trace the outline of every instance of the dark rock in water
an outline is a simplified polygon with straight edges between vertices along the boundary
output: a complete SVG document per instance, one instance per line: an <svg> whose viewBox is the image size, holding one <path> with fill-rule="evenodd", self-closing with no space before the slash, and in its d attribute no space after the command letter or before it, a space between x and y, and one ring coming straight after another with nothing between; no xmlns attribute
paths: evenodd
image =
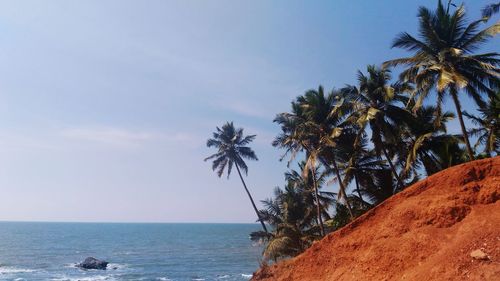
<svg viewBox="0 0 500 281"><path fill-rule="evenodd" d="M106 270L108 263L108 262L96 259L96 258L91 257L87 257L82 263L77 264L77 267L84 269L93 269Z"/></svg>

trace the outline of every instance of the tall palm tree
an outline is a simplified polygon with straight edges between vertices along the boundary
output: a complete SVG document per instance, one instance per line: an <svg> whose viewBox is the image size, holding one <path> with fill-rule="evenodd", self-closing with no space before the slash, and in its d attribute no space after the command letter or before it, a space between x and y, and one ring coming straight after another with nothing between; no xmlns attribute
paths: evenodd
<svg viewBox="0 0 500 281"><path fill-rule="evenodd" d="M352 126L347 122L347 118L352 111L352 108L348 102L348 100L344 100L341 94L333 91L327 94L324 93L324 89L320 86L317 90L310 90L303 95L298 97L297 101L301 106L307 121L306 126L307 138L311 147L310 153L305 164L315 166L317 161L323 164L327 169L331 170L337 179L339 186L339 199L343 198L350 215L354 218L353 212L347 197L347 190L341 177L341 169L339 163L346 162L347 158L345 154L346 150L352 145L352 140L354 133Z"/></svg>
<svg viewBox="0 0 500 281"><path fill-rule="evenodd" d="M473 54L481 45L500 31L500 23L496 23L492 26L479 31L480 25L486 21L482 19L467 23L464 5L459 6L454 12L450 11L451 0L446 8L440 0L436 10L432 11L424 7L420 7L418 15L419 19L419 39L405 32L398 35L393 42L392 47L402 48L414 53L412 57L406 57L385 62L383 66L394 66L403 65L408 67L400 75L401 80L415 83L417 88L415 93L418 97L416 108L420 107L431 90L435 89L437 93L437 116L441 111L441 105L446 95L450 95L453 101L460 124L464 141L470 160L474 160L474 155L463 120L459 94L463 92L472 97L479 106L485 105L482 96L483 92L489 95L494 94L492 88L498 88L500 75L498 67L500 63L499 54L494 52L481 54Z"/></svg>
<svg viewBox="0 0 500 281"><path fill-rule="evenodd" d="M448 143L457 143L456 137L452 135L447 134L446 123L456 116L450 112L445 112L438 116L434 114L436 110L434 106L423 106L416 111L412 119L406 123L405 130L402 131L402 137L406 147L404 152L406 156L405 173L407 173L411 170L417 171L422 164L428 176L445 168L449 167L445 162L443 164L435 152L439 150ZM435 118L441 118L437 122Z"/></svg>
<svg viewBox="0 0 500 281"><path fill-rule="evenodd" d="M302 191L303 199L307 206L312 207L316 207L315 187L317 186L318 190L317 196L319 204L321 217L327 220L330 219L328 211L330 207L334 202L333 198L337 194L330 192L320 191L321 187L325 184L328 173L325 171L321 171L319 167L312 169L308 168L306 161L299 162L299 170L291 170L285 173L285 178L287 182ZM321 224L318 216L316 213L314 216L318 226ZM306 213L313 214L312 210Z"/></svg>
<svg viewBox="0 0 500 281"><path fill-rule="evenodd" d="M475 145L476 149L479 145L484 145L484 152L488 157L492 157L492 152L496 152L496 155L500 155L500 90L498 90L495 96L491 97L490 102L483 107L478 109L480 116L476 116L465 111L464 110L464 115L472 121L472 122L479 127L469 130L470 135L478 137L477 141Z"/></svg>
<svg viewBox="0 0 500 281"><path fill-rule="evenodd" d="M344 185L348 186L353 180L355 185L355 190L360 201L362 202L366 202L363 198L360 188L360 184L359 183L361 178L369 177L372 172L379 169L386 167L385 161L381 160L376 154L374 150L370 150L368 147L368 141L365 135L358 139L358 144L354 146L350 154L350 157L345 170L344 171Z"/></svg>
<svg viewBox="0 0 500 281"><path fill-rule="evenodd" d="M311 154L312 148L309 142L306 125L307 120L303 108L299 103L294 101L292 104L291 114L287 112L278 114L273 121L281 125L282 132L274 139L272 145L276 147L284 148L285 152L280 160L284 159L286 155L291 154L288 166L293 161L298 153L304 150L308 159ZM318 187L315 182L313 185L316 210L317 216L317 222L321 235L324 235L323 223L321 213L321 204L319 197Z"/></svg>
<svg viewBox="0 0 500 281"><path fill-rule="evenodd" d="M218 126L213 134L213 138L207 139L207 147L215 147L218 151L216 153L206 158L205 161L212 159L214 159L212 163L212 170L217 170L217 174L220 178L226 169L227 167L227 177L229 178L233 165L236 167L238 173L244 188L250 200L264 231L268 233L265 223L264 223L242 176L240 169L248 175L248 167L243 159L254 160L259 160L254 152L250 147L246 146L255 139L255 135L244 136L242 128L235 128L232 122L228 122L220 128Z"/></svg>
<svg viewBox="0 0 500 281"><path fill-rule="evenodd" d="M345 95L354 96L353 104L355 121L359 129L359 135L364 134L367 127L369 126L371 130L371 139L378 157L383 154L389 165L393 175L396 179L401 188L403 184L392 158L393 154L388 148L390 146L397 146L399 143L399 135L398 128L404 120L409 118L411 112L409 112L397 104L404 104L407 100L402 94L412 89L409 85L402 83L390 84L391 75L390 70L378 68L372 64L367 67L368 76L358 70L358 87L354 86L348 86L341 90ZM358 145L359 141L355 141L355 145Z"/></svg>
<svg viewBox="0 0 500 281"><path fill-rule="evenodd" d="M273 145L281 148L285 148L286 152L284 156L290 153L292 160L298 152L304 151L306 155L306 166L312 170L320 163L324 164L335 172L340 186L339 196L346 199L346 190L341 179L340 172L337 161L337 152L341 149L338 142L341 136L347 133L343 127L343 117L347 108L339 98L339 96L332 92L325 95L323 87L319 86L318 90L311 90L306 92L303 96L299 96L292 104L292 112L278 114L274 121L281 125L282 133L275 138ZM319 214L321 232L324 234L322 218ZM317 204L317 213L320 214L322 208ZM349 202L346 200L347 207L350 209ZM316 193L318 195L316 183Z"/></svg>

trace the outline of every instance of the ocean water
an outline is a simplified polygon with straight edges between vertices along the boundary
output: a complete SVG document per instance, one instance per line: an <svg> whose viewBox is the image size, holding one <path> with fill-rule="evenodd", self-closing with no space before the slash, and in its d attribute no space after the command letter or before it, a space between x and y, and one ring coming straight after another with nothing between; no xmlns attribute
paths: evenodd
<svg viewBox="0 0 500 281"><path fill-rule="evenodd" d="M260 228L255 224L156 224L100 223L44 223L0 222L0 280L86 280L157 280L186 281L219 280L223 281L248 280L258 266L263 247L249 240L249 233ZM75 267L76 263L80 262L89 255L110 262L107 270L82 270Z"/></svg>

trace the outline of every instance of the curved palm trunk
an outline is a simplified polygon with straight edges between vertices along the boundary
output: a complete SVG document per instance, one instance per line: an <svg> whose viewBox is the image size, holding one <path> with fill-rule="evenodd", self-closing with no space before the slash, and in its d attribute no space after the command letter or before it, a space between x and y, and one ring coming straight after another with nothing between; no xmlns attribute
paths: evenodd
<svg viewBox="0 0 500 281"><path fill-rule="evenodd" d="M397 181L397 184L399 189L403 187L402 182L391 159L389 156L387 151L385 145L382 145L382 151L385 157L388 162L392 172Z"/></svg>
<svg viewBox="0 0 500 281"><path fill-rule="evenodd" d="M486 149L485 151L489 158L490 157L491 159L492 155L492 150L494 150L494 143L495 141L493 133L494 128L489 128L488 137L486 145Z"/></svg>
<svg viewBox="0 0 500 281"><path fill-rule="evenodd" d="M433 154L429 154L428 152L424 150L423 152L425 156L435 163L435 167L437 168L437 171L442 170L443 165L441 161L436 158ZM427 171L427 169L426 168L427 176L431 176L430 175ZM424 167L426 166L424 162Z"/></svg>
<svg viewBox="0 0 500 281"><path fill-rule="evenodd" d="M362 195L359 188L359 183L357 174L355 172L354 176L355 184L357 193L361 200L362 201L364 202Z"/></svg>
<svg viewBox="0 0 500 281"><path fill-rule="evenodd" d="M333 164L336 175L339 182L340 190L341 195L344 199L350 215L351 219L355 218L354 217L351 206L347 199L347 196L345 186L343 183L342 178L341 178L337 163L335 159L332 160Z"/></svg>
<svg viewBox="0 0 500 281"><path fill-rule="evenodd" d="M455 88L453 86L450 90L450 95L452 96L456 110L459 121L461 127L462 133L466 147L470 159L468 160L472 161L475 160L474 154L470 144L468 136L464 123L461 108L461 106L457 96L457 92Z"/></svg>
<svg viewBox="0 0 500 281"><path fill-rule="evenodd" d="M384 156L388 162L391 170L393 174L397 181L397 188L402 188L402 182L391 159L388 154L385 143L381 140L381 149L384 155ZM376 127L377 125L378 130L382 132L382 128L378 122L378 120L375 124Z"/></svg>
<svg viewBox="0 0 500 281"><path fill-rule="evenodd" d="M315 172L313 169L310 169L311 171L313 182L315 198L316 202L317 222L319 226L320 230L320 234L321 236L325 236L325 234L322 216L321 211L321 202L320 202L318 189Z"/></svg>
<svg viewBox="0 0 500 281"><path fill-rule="evenodd" d="M268 234L270 234L269 233L264 222L260 215L258 210L250 193L242 176L239 168L237 164L235 163L236 168L238 172L240 178L243 184L245 190L250 200L260 222L264 231Z"/></svg>

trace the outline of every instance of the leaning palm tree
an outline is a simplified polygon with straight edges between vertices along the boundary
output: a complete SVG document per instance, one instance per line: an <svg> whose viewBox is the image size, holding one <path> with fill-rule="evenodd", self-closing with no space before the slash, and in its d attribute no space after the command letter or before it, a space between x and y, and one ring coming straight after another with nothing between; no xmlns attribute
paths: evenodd
<svg viewBox="0 0 500 281"><path fill-rule="evenodd" d="M321 86L316 90L309 90L304 95L297 98L297 101L303 109L306 120L305 128L306 138L310 146L309 154L306 163L311 168L319 162L335 175L339 186L339 199L343 198L351 216L351 219L354 218L350 204L347 198L347 192L340 174L341 170L339 163L347 162L346 150L352 145L352 139L354 136L354 131L351 125L347 122L347 118L352 111L351 105L343 97L340 92L332 91L325 95L324 90Z"/></svg>
<svg viewBox="0 0 500 281"><path fill-rule="evenodd" d="M409 67L400 74L400 80L414 82L417 86L414 97L418 97L415 108L419 108L431 90L435 89L437 93L437 109L436 114L440 115L442 103L447 94L452 98L460 124L464 141L470 160L474 160L474 155L463 119L459 95L464 93L470 96L480 106L484 105L482 94L494 95L492 89L498 87L500 74L498 67L500 63L499 54L495 52L480 54L474 54L481 44L500 32L500 22L478 32L479 28L486 20L482 19L467 23L464 5L459 6L454 12L450 12L451 0L446 8L440 0L437 8L434 12L424 7L420 7L418 15L419 19L419 40L406 32L399 34L393 42L392 47L402 48L415 53L410 57L397 59L385 62L384 66L394 66L403 65Z"/></svg>
<svg viewBox="0 0 500 281"><path fill-rule="evenodd" d="M327 171L321 171L319 167L313 169L309 169L305 161L298 163L299 170L291 170L285 173L285 180L296 188L302 191L303 200L308 208L307 214L313 214L318 226L319 224L319 217L312 209L317 205L316 201L320 202L319 203L321 217L327 220L330 219L329 209L335 201L333 198L337 195L332 192L321 191L322 186L326 183ZM315 189L316 185L318 188L317 200L315 198Z"/></svg>
<svg viewBox="0 0 500 281"><path fill-rule="evenodd" d="M441 160L436 152L449 145L454 143L458 143L456 137L447 133L446 123L450 120L454 119L455 115L451 112L444 112L439 116L440 120L436 121L437 116L434 114L436 110L434 106L423 106L416 111L413 118L406 124L405 128L402 132L402 138L406 147L404 153L406 160L404 173L408 173L412 171L416 173L423 166L428 176L450 166Z"/></svg>
<svg viewBox="0 0 500 281"><path fill-rule="evenodd" d="M302 151L306 151L306 158L309 159L312 148L307 137L308 133L306 127L307 120L303 108L299 103L294 101L292 104L292 109L290 113L286 112L278 114L273 121L281 125L282 132L274 139L272 145L276 147L284 148L286 150L280 161L284 159L286 155L291 154L288 166L293 161L298 153ZM316 181L313 185L314 196L316 211L317 224L321 234L324 235L324 230L321 212L321 203L319 199L319 193ZM310 167L314 167L311 164Z"/></svg>
<svg viewBox="0 0 500 281"><path fill-rule="evenodd" d="M394 153L388 148L397 146L400 142L398 128L403 122L411 116L410 112L401 107L408 99L402 94L413 89L406 83L390 84L391 76L389 70L379 68L373 65L368 65L367 70L368 76L358 70L358 86L347 86L341 91L345 94L354 98L353 104L354 108L353 116L355 122L359 128L359 135L355 145L359 145L359 137L364 134L368 126L371 131L371 139L378 157L383 155L387 161L394 176L398 183L399 187L403 187L403 182L400 177L393 159Z"/></svg>
<svg viewBox="0 0 500 281"><path fill-rule="evenodd" d="M244 188L250 200L264 231L268 233L266 226L260 215L258 210L250 193L242 176L240 169L244 171L246 175L248 172L248 167L243 159L258 160L258 159L254 151L250 147L246 146L255 139L255 135L243 136L243 128L235 128L232 121L222 125L222 128L216 127L217 131L213 133L213 138L208 139L207 143L207 147L215 147L218 151L218 152L206 158L205 161L212 159L214 159L212 163L212 170L217 170L217 174L220 178L226 169L227 167L227 177L229 177L234 164L241 180Z"/></svg>
<svg viewBox="0 0 500 281"><path fill-rule="evenodd" d="M344 185L347 186L354 180L354 187L360 202L366 202L363 198L360 188L360 184L359 183L361 178L365 178L370 176L373 171L383 168L385 168L385 161L381 159L376 155L375 151L368 148L368 141L365 135L361 136L358 136L358 144L352 148L352 152L350 153L350 157L346 167L344 171Z"/></svg>
<svg viewBox="0 0 500 281"><path fill-rule="evenodd" d="M340 138L344 138L347 134L348 130L343 130L343 116L345 115L347 108L339 96L332 92L325 95L323 87L319 86L318 90L311 90L306 92L303 96L299 96L292 104L292 112L278 114L274 121L281 125L282 133L275 138L272 145L274 146L286 149L285 155L291 153L291 161L295 158L296 154L302 151L306 154L306 166L312 171L319 164L323 164L329 169L333 170L339 180L339 197L346 199L346 191L340 176L337 153L342 148L338 145ZM316 204L320 227L322 235L324 232L320 204ZM317 198L318 191L317 184L315 184L315 192ZM347 206L350 211L349 202L346 201Z"/></svg>
<svg viewBox="0 0 500 281"><path fill-rule="evenodd" d="M493 152L500 156L500 90L498 90L496 95L492 97L489 103L485 106L479 109L480 116L476 116L465 111L463 114L479 127L469 130L470 135L478 137L475 148L483 144L484 148L484 153L489 157L491 157Z"/></svg>

